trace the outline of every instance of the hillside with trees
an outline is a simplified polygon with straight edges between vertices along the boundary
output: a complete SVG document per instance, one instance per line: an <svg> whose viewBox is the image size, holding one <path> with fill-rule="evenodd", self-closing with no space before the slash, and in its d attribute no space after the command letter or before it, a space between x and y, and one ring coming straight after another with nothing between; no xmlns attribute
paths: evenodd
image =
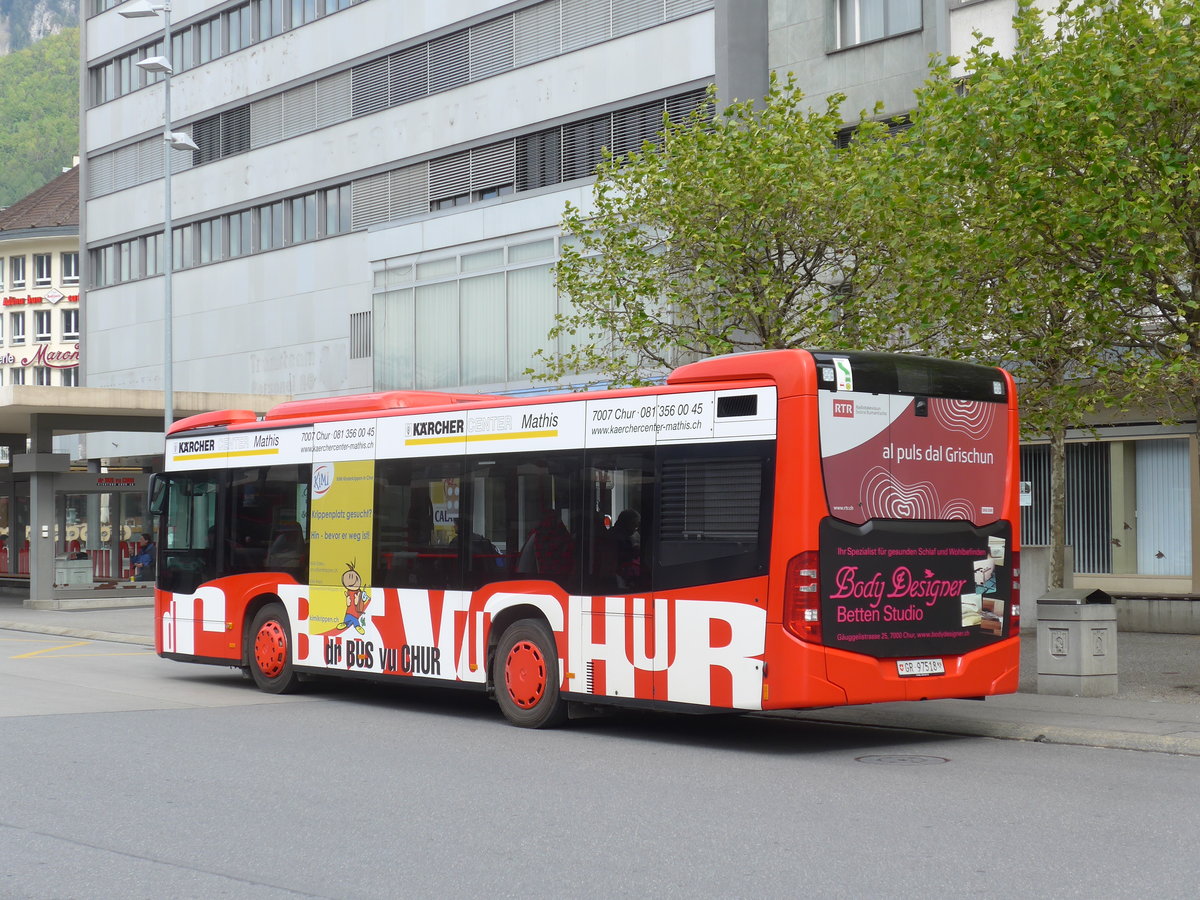
<svg viewBox="0 0 1200 900"><path fill-rule="evenodd" d="M24 49L0 58L0 120L6 124L0 133L0 206L7 206L48 182L72 164L79 151L78 120L79 28L71 28L50 36Z"/></svg>
<svg viewBox="0 0 1200 900"><path fill-rule="evenodd" d="M79 27L79 0L0 0L0 55L23 49L65 29Z"/></svg>

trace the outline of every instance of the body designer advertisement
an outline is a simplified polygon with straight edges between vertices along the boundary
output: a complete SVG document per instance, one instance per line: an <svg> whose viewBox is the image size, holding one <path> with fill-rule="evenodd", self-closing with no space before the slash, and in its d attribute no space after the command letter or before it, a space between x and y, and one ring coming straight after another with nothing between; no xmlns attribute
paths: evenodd
<svg viewBox="0 0 1200 900"><path fill-rule="evenodd" d="M1014 564L1011 527L1003 521L979 529L966 522L931 522L877 521L858 526L827 517L820 526L822 605L825 644L877 657L956 655L997 641L1009 635Z"/></svg>

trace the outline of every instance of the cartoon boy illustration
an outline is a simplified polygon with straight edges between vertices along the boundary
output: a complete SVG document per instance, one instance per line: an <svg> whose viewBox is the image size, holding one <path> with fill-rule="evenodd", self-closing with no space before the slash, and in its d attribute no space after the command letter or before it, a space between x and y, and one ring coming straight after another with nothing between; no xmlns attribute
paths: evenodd
<svg viewBox="0 0 1200 900"><path fill-rule="evenodd" d="M340 632L353 626L359 634L365 634L364 625L366 621L365 610L370 601L370 597L364 589L361 575L356 571L355 562L347 564L348 568L347 572L343 573L341 580L345 591L347 607L344 620L335 629Z"/></svg>

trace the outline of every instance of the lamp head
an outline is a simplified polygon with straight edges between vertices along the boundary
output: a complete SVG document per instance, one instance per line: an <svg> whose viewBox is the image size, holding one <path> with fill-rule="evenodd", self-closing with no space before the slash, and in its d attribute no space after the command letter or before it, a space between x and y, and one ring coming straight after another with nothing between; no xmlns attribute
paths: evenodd
<svg viewBox="0 0 1200 900"><path fill-rule="evenodd" d="M139 0L118 11L120 16L127 18L145 18L159 15L165 6L161 4L156 6L148 2L148 0Z"/></svg>
<svg viewBox="0 0 1200 900"><path fill-rule="evenodd" d="M172 149L179 150L197 151L200 149L188 133L180 132L169 132L164 136Z"/></svg>
<svg viewBox="0 0 1200 900"><path fill-rule="evenodd" d="M173 73L173 68L168 58L164 56L152 56L138 62L135 65L150 73L162 73L169 74Z"/></svg>

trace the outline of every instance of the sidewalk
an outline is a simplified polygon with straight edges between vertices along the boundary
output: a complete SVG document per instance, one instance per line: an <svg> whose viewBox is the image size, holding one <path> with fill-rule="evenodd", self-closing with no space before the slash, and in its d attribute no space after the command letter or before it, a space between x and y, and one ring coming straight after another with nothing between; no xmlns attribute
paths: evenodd
<svg viewBox="0 0 1200 900"><path fill-rule="evenodd" d="M950 700L837 708L780 714L805 720L876 727L1200 756L1200 636L1120 632L1117 643L1119 694L1110 698L1078 698L1036 694L1036 632L1022 633L1022 675L1020 693L980 701ZM24 608L21 597L0 593L0 629L153 646L153 624L150 606L106 607L72 610L40 610Z"/></svg>

